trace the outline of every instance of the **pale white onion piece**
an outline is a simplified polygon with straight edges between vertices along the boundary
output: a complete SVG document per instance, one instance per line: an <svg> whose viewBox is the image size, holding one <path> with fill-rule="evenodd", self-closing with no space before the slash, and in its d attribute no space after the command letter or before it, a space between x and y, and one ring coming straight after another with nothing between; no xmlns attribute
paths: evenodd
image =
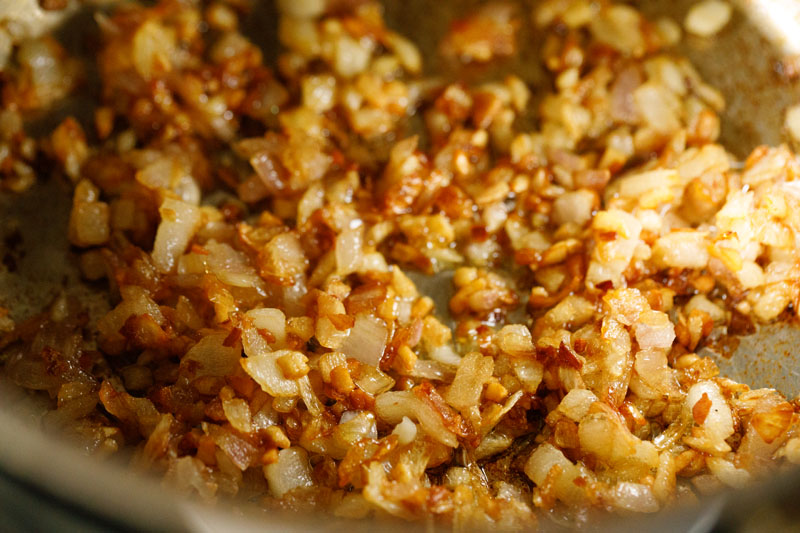
<svg viewBox="0 0 800 533"><path fill-rule="evenodd" d="M139 74L146 80L171 70L172 66L170 58L175 53L176 39L176 33L173 28L168 28L159 23L157 19L150 19L140 26L136 31L133 37L133 50L132 59L135 67Z"/></svg>
<svg viewBox="0 0 800 533"><path fill-rule="evenodd" d="M286 341L286 318L284 314L280 309L272 308L261 308L248 311L245 316L252 320L253 327L267 331L276 338L272 346L279 347L284 345Z"/></svg>
<svg viewBox="0 0 800 533"><path fill-rule="evenodd" d="M457 354L452 345L448 344L444 344L444 345L433 347L428 350L428 354L431 359L452 366L456 366L460 363L461 357Z"/></svg>
<svg viewBox="0 0 800 533"><path fill-rule="evenodd" d="M530 356L535 350L530 330L525 325L519 324L505 325L494 337L494 341L500 350L513 356Z"/></svg>
<svg viewBox="0 0 800 533"><path fill-rule="evenodd" d="M707 236L706 232L696 231L677 231L658 238L652 248L652 257L659 266L668 267L693 268L705 268L709 260Z"/></svg>
<svg viewBox="0 0 800 533"><path fill-rule="evenodd" d="M298 354L305 360L305 355L299 352L293 352L289 350L280 350L278 351L265 353L258 355L254 355L241 360L241 364L246 373L252 377L262 388L266 392L276 397L294 397L300 395L300 388L297 380L287 379L278 365L277 360L285 355Z"/></svg>
<svg viewBox="0 0 800 533"><path fill-rule="evenodd" d="M665 313L651 310L640 314L637 321L634 325L634 330L636 339L642 349L655 348L670 348L675 338L674 327Z"/></svg>
<svg viewBox="0 0 800 533"><path fill-rule="evenodd" d="M313 478L306 451L299 447L292 447L279 451L277 462L265 466L263 470L273 496L280 498L290 491L295 489L314 486Z"/></svg>
<svg viewBox="0 0 800 533"><path fill-rule="evenodd" d="M323 406L312 389L309 378L305 375L297 380L297 382L300 394L310 414L316 417L322 416L323 410Z"/></svg>
<svg viewBox="0 0 800 533"><path fill-rule="evenodd" d="M361 264L363 253L363 239L364 237L363 224L355 228L348 228L343 231L337 236L335 244L335 249L336 271L338 275L345 276L357 270Z"/></svg>
<svg viewBox="0 0 800 533"><path fill-rule="evenodd" d="M553 206L553 219L558 224L562 224L570 222L574 223L582 227L591 219L593 209L598 202L598 198L596 193L587 189L581 189L563 194L556 199Z"/></svg>
<svg viewBox="0 0 800 533"><path fill-rule="evenodd" d="M397 435L399 443L403 445L408 444L416 438L417 432L417 426L411 419L406 416L404 416L401 422L396 425L391 434Z"/></svg>
<svg viewBox="0 0 800 533"><path fill-rule="evenodd" d="M568 503L578 503L584 498L583 489L573 482L581 475L581 471L568 459L564 456L563 452L551 444L543 443L535 449L525 464L524 471L529 478L537 485L543 485L554 467L559 467L560 473L554 480L554 487L556 495L559 499Z"/></svg>
<svg viewBox="0 0 800 533"><path fill-rule="evenodd" d="M619 482L610 493L612 505L622 510L637 512L655 512L659 510L659 505L650 487L644 484L628 482Z"/></svg>
<svg viewBox="0 0 800 533"><path fill-rule="evenodd" d="M432 360L417 359L414 364L413 368L408 372L408 376L438 381L451 381L455 373L453 365L444 364L438 361Z"/></svg>
<svg viewBox="0 0 800 533"><path fill-rule="evenodd" d="M255 270L250 264L248 257L243 253L236 250L228 244L211 240L203 245L208 254L205 261L211 271L219 280L228 285L245 288L255 288L263 286L263 282Z"/></svg>
<svg viewBox="0 0 800 533"><path fill-rule="evenodd" d="M185 165L177 156L165 155L157 158L142 168L136 173L135 178L138 182L147 187L154 190L170 191L176 194L182 201L194 205L198 205L201 198L201 190L187 169Z"/></svg>
<svg viewBox="0 0 800 533"><path fill-rule="evenodd" d="M795 105L787 109L785 117L785 126L792 139L796 142L800 143L800 105Z"/></svg>
<svg viewBox="0 0 800 533"><path fill-rule="evenodd" d="M354 379L355 384L364 391L374 396L392 389L395 384L395 380L387 374L381 371L376 367L369 365L365 365L360 368L358 377Z"/></svg>
<svg viewBox="0 0 800 533"><path fill-rule="evenodd" d="M371 412L365 411L346 411L342 415L338 424L333 432L333 436L334 444L346 453L347 449L359 441L366 438L371 439L377 439L378 435L375 417Z"/></svg>
<svg viewBox="0 0 800 533"><path fill-rule="evenodd" d="M578 422L588 413L589 409L594 402L598 400L594 393L586 389L580 389L576 388L569 391L562 399L557 409L573 421Z"/></svg>
<svg viewBox="0 0 800 533"><path fill-rule="evenodd" d="M513 367L516 377L522 382L524 390L532 394L536 392L543 378L544 372L544 367L540 362L530 359L520 359L513 362Z"/></svg>
<svg viewBox="0 0 800 533"><path fill-rule="evenodd" d="M631 381L631 390L643 398L655 399L661 398L673 388L675 384L672 371L668 366L667 355L667 349L655 348L646 348L638 351L635 357L634 368L639 382L635 379Z"/></svg>
<svg viewBox="0 0 800 533"><path fill-rule="evenodd" d="M625 54L640 56L645 50L645 42L640 27L642 18L639 12L631 6L619 4L615 4L601 10L598 16L592 17L589 27L595 39Z"/></svg>
<svg viewBox="0 0 800 533"><path fill-rule="evenodd" d="M240 398L235 398L222 401L223 412L228 420L235 429L243 433L249 433L252 429L252 417L249 406L245 400Z"/></svg>
<svg viewBox="0 0 800 533"><path fill-rule="evenodd" d="M692 297L684 307L684 311L687 316L695 309L706 312L712 319L716 323L721 323L725 321L726 317L726 313L724 309L710 301L704 294L699 294Z"/></svg>
<svg viewBox="0 0 800 533"><path fill-rule="evenodd" d="M361 314L356 317L349 334L342 345L340 351L344 353L349 357L369 365L377 367L383 355L388 337L388 332L385 323L380 319L371 315Z"/></svg>
<svg viewBox="0 0 800 533"><path fill-rule="evenodd" d="M440 415L429 405L415 396L412 391L389 391L378 396L375 401L375 410L379 418L385 422L394 425L398 424L406 417L417 421L428 436L447 446L454 448L458 446L458 440L455 434L446 428Z"/></svg>
<svg viewBox="0 0 800 533"><path fill-rule="evenodd" d="M191 371L193 377L210 376L216 376L223 377L233 374L237 369L241 355L241 348L237 346L225 346L225 341L229 334L225 332L213 332L204 336L193 346L188 350L181 360L181 367Z"/></svg>
<svg viewBox="0 0 800 533"><path fill-rule="evenodd" d="M451 405L460 411L479 405L482 391L484 386L492 376L494 366L492 357L484 357L478 352L472 352L463 358L454 378L445 396L445 400Z"/></svg>
<svg viewBox="0 0 800 533"><path fill-rule="evenodd" d="M688 391L684 405L684 413L690 420L694 420L693 410L697 403L705 396L711 403L704 420L698 426L703 429L703 438L688 437L684 439L690 446L711 453L722 453L730 451L730 446L724 441L734 433L734 423L731 411L717 383L710 381L702 381L692 386Z"/></svg>
<svg viewBox="0 0 800 533"><path fill-rule="evenodd" d="M720 31L729 21L732 15L732 6L723 0L704 0L693 5L689 10L684 21L684 25L687 32L703 37L711 37Z"/></svg>
<svg viewBox="0 0 800 533"><path fill-rule="evenodd" d="M244 471L251 466L255 465L263 453L258 448L248 441L235 434L228 429L214 424L204 423L202 425L204 433L212 438L216 444L235 465L240 471Z"/></svg>
<svg viewBox="0 0 800 533"><path fill-rule="evenodd" d="M705 460L708 468L721 482L728 486L735 488L743 488L751 481L751 475L747 470L736 468L734 464L729 461L716 457L710 457Z"/></svg>
<svg viewBox="0 0 800 533"><path fill-rule="evenodd" d="M178 258L186 249L192 238L199 228L202 220L201 212L197 207L172 198L166 198L159 209L161 220L156 235L152 256L155 264L159 271L166 273L171 272L174 268Z"/></svg>
<svg viewBox="0 0 800 533"><path fill-rule="evenodd" d="M266 402L261 408L261 409L252 415L251 422L252 430L257 431L263 430L269 427L280 423L280 418L278 413L272 406L271 402Z"/></svg>
<svg viewBox="0 0 800 533"><path fill-rule="evenodd" d="M611 88L611 115L614 120L625 123L635 123L639 118L638 111L634 100L633 93L642 83L642 77L636 66L631 66L621 71L617 76Z"/></svg>
<svg viewBox="0 0 800 533"><path fill-rule="evenodd" d="M557 465L561 466L564 471L570 469L573 465L564 455L561 451L551 444L547 443L543 443L535 449L525 464L524 470L527 476L537 485L542 485L553 466Z"/></svg>
<svg viewBox="0 0 800 533"><path fill-rule="evenodd" d="M200 460L194 457L189 456L185 456L173 460L170 464L167 477L174 482L175 486L180 490L188 490L193 489L197 491L200 496L206 500L211 500L214 496L217 490L217 484L211 480L210 469Z"/></svg>
<svg viewBox="0 0 800 533"><path fill-rule="evenodd" d="M600 460L613 466L624 462L635 461L642 463L646 468L656 468L658 464L658 453L654 445L648 441L642 441L632 434L619 418L606 412L600 412L587 415L581 420L578 430L580 446L583 451L594 455Z"/></svg>

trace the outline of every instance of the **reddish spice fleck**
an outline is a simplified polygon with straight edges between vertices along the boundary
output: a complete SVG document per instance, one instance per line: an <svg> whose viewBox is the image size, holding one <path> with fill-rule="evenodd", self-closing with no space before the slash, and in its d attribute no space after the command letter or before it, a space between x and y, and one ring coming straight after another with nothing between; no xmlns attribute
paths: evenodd
<svg viewBox="0 0 800 533"><path fill-rule="evenodd" d="M237 205L232 203L225 203L220 209L224 218L226 222L233 223L239 222L242 218L243 213L241 208Z"/></svg>
<svg viewBox="0 0 800 533"><path fill-rule="evenodd" d="M346 314L332 314L326 316L331 322L335 328L341 331L351 328L354 324L354 317L350 316Z"/></svg>
<svg viewBox="0 0 800 533"><path fill-rule="evenodd" d="M750 335L755 333L755 327L749 317L733 309L731 316L730 323L728 327L728 331L729 335L742 336Z"/></svg>
<svg viewBox="0 0 800 533"><path fill-rule="evenodd" d="M470 235L473 241L478 242L485 242L489 238L489 234L484 226L472 226L470 230Z"/></svg>
<svg viewBox="0 0 800 533"><path fill-rule="evenodd" d="M351 408L355 410L373 410L375 401L374 397L368 393L358 388L354 388L349 394L348 398Z"/></svg>
<svg viewBox="0 0 800 533"><path fill-rule="evenodd" d="M219 398L215 398L207 404L204 412L206 416L212 420L220 422L226 421L227 419L222 406L221 400Z"/></svg>
<svg viewBox="0 0 800 533"><path fill-rule="evenodd" d="M541 259L541 254L537 251L533 249L528 248L524 248L519 250L515 252L514 257L515 263L522 265L529 265L538 264Z"/></svg>
<svg viewBox="0 0 800 533"><path fill-rule="evenodd" d="M453 185L449 185L438 192L434 201L434 205L441 210L450 218L458 219L459 218L467 218L471 216L473 211L473 201L457 186Z"/></svg>
<svg viewBox="0 0 800 533"><path fill-rule="evenodd" d="M261 328L256 328L257 333L268 343L271 344L275 342L276 340L275 336L269 331L265 329Z"/></svg>
<svg viewBox="0 0 800 533"><path fill-rule="evenodd" d="M208 466L212 466L216 465L216 459L215 455L216 449L216 445L212 438L207 436L201 436L197 444L197 450L196 457Z"/></svg>
<svg viewBox="0 0 800 533"><path fill-rule="evenodd" d="M558 362L565 366L578 369L582 368L583 363L579 356L575 352L572 348L562 341L558 350Z"/></svg>
<svg viewBox="0 0 800 533"><path fill-rule="evenodd" d="M620 405L619 410L623 417L627 425L629 430L633 431L637 428L644 426L647 422L641 412L632 404L626 400Z"/></svg>
<svg viewBox="0 0 800 533"><path fill-rule="evenodd" d="M163 347L169 343L170 337L149 314L131 315L125 322L119 332L130 342L132 346L139 349Z"/></svg>
<svg viewBox="0 0 800 533"><path fill-rule="evenodd" d="M596 288L602 291L607 291L613 289L613 282L610 280L606 280L596 285Z"/></svg>
<svg viewBox="0 0 800 533"><path fill-rule="evenodd" d="M346 165L347 161L343 153L339 150L333 150L331 154L333 160L333 164L341 168L342 168Z"/></svg>
<svg viewBox="0 0 800 533"><path fill-rule="evenodd" d="M425 381L412 390L415 396L429 405L441 418L446 428L459 436L466 437L474 437L477 435L471 435L469 429L464 422L460 415L455 412L444 400L434 387L429 381Z"/></svg>
<svg viewBox="0 0 800 533"><path fill-rule="evenodd" d="M237 394L249 400L252 396L257 386L254 380L248 376L233 375L227 378L228 382Z"/></svg>
<svg viewBox="0 0 800 533"><path fill-rule="evenodd" d="M232 329L229 335L225 338L223 342L223 346L231 348L237 346L240 342L242 335L241 329L237 327Z"/></svg>
<svg viewBox="0 0 800 533"><path fill-rule="evenodd" d="M588 346L588 344L586 340L582 338L576 338L573 343L573 348L577 354L582 355L585 353Z"/></svg>
<svg viewBox="0 0 800 533"><path fill-rule="evenodd" d="M708 398L707 393L703 393L702 397L696 402L692 409L693 418L696 424L700 425L704 423L712 405L712 401Z"/></svg>
<svg viewBox="0 0 800 533"><path fill-rule="evenodd" d="M68 3L67 0L39 0L39 4L43 10L60 10L66 8Z"/></svg>

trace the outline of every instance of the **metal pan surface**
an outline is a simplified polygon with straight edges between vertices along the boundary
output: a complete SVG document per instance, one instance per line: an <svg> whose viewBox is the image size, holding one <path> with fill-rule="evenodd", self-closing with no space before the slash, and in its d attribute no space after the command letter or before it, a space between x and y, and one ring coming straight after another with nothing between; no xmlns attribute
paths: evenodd
<svg viewBox="0 0 800 533"><path fill-rule="evenodd" d="M157 481L131 473L123 464L91 460L56 436L43 434L37 427L38 406L27 395L0 380L0 530L71 529L90 531L117 530L233 531L340 530L345 524L307 517L274 515L267 517L233 504L209 510L162 488ZM723 92L729 105L722 117L722 142L741 157L760 144L776 145L784 140L782 133L784 110L800 100L800 84L781 75L781 65L800 52L800 3L790 0L739 0L732 22L713 40L686 38L679 51L689 57L704 77ZM14 319L22 319L38 311L63 292L77 296L98 314L108 305L97 288L81 284L64 230L69 216L70 196L67 185L46 178L22 196L0 195L0 254L5 259L0 269L0 305L9 308ZM643 521L614 523L613 530L638 530L643 526L658 531L710 531L714 526L742 531L756 524L758 530L781 529L787 520L798 520L782 507L786 495L800 494L800 473L790 472L744 493L719 496L695 508L681 509ZM791 397L800 389L800 329L792 325L773 325L741 339L733 353L717 357L723 374L754 386L774 387ZM466 9L476 1L386 0L388 24L402 30L424 50L433 51L455 13ZM269 55L277 46L272 5L263 1L250 21L246 32ZM693 0L642 1L636 6L648 15L668 15L681 22ZM87 53L74 31L90 22L86 13L76 12L57 32L74 52ZM542 73L523 53L510 68L534 88L542 82ZM43 117L35 127L47 128L68 113L81 113L80 97L48 117ZM347 523L348 530L373 530L374 523ZM382 530L408 529L408 524L381 524ZM535 43L535 36L523 34L519 37ZM434 59L428 69L440 68ZM476 76L496 74L484 71Z"/></svg>

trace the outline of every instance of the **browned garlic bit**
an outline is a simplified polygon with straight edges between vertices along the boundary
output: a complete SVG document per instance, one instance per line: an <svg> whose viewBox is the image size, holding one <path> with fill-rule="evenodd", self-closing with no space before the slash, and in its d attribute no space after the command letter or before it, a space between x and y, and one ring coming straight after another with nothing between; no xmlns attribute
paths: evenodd
<svg viewBox="0 0 800 533"><path fill-rule="evenodd" d="M423 76L423 57L411 41L386 26L376 2L280 1L279 35L284 48L273 69L237 28L248 3L163 1L151 8L129 3L97 18L104 37L97 62L103 85L91 136L72 118L61 123L44 144L46 153L75 185L68 233L87 279L107 281L113 308L94 325L73 301L18 325L9 338L5 372L23 387L49 392L56 408L45 419L81 439L89 452L107 455L134 446L137 466L162 472L175 486L209 500L240 494L271 508L314 509L349 518L389 515L419 520L431 517L455 527L533 528L541 509L582 521L590 508L612 512L653 512L723 486L739 487L800 459L799 407L771 389L753 389L720 376L716 364L696 351L732 328L790 318L800 310L800 162L786 146L757 148L740 166L718 141L724 98L671 49L682 29L670 20L649 21L629 5L583 0L544 0L529 14L516 4L491 2L454 23L439 49L448 61L467 64L501 60L519 53L518 29L533 24L552 83L536 94L515 74L480 83ZM34 156L17 136L21 119L6 97L26 106L26 85L39 74L23 65L4 95L0 144L15 168ZM66 89L36 84L36 97L47 102ZM705 35L716 29L694 23L699 5L687 18L687 30ZM28 46L57 56L57 46L46 38ZM537 117L535 130L518 125L526 112Z"/></svg>

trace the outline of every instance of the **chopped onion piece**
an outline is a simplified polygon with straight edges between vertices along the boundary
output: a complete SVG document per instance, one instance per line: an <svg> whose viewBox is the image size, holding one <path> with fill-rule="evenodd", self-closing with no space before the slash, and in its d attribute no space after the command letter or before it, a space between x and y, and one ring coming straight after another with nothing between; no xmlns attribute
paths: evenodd
<svg viewBox="0 0 800 533"><path fill-rule="evenodd" d="M178 258L186 249L195 233L199 229L202 218L199 208L172 198L166 198L161 205L159 212L162 219L157 231L152 255L155 264L159 271L166 273L171 272L174 268Z"/></svg>
<svg viewBox="0 0 800 533"><path fill-rule="evenodd" d="M428 436L447 446L454 448L458 446L458 440L455 434L448 430L445 426L440 415L430 406L418 398L410 391L391 391L379 395L375 401L375 411L384 422L394 425L398 424L406 417L417 421Z"/></svg>
<svg viewBox="0 0 800 533"><path fill-rule="evenodd" d="M229 245L212 240L203 245L207 252L206 263L208 267L220 281L228 285L246 288L259 287L263 284L256 271L249 263L247 256L243 253L236 250Z"/></svg>
<svg viewBox="0 0 800 533"><path fill-rule="evenodd" d="M634 328L636 339L642 349L653 348L670 348L675 338L674 327L666 314L658 311L646 311L639 316Z"/></svg>
<svg viewBox="0 0 800 533"><path fill-rule="evenodd" d="M323 407L322 405L316 396L311 386L308 376L307 375L297 380L297 382L301 396L309 412L314 416L320 416L323 412Z"/></svg>
<svg viewBox="0 0 800 533"><path fill-rule="evenodd" d="M448 403L460 411L465 410L479 404L482 391L484 386L492 376L494 366L492 357L484 357L478 352L472 352L463 358L445 398Z"/></svg>
<svg viewBox="0 0 800 533"><path fill-rule="evenodd" d="M431 359L444 364L455 366L460 365L461 357L457 354L452 345L448 344L443 345L434 347L428 350L428 354Z"/></svg>
<svg viewBox="0 0 800 533"><path fill-rule="evenodd" d="M580 470L568 459L564 456L563 452L551 444L543 443L535 449L525 464L524 469L525 473L536 485L541 486L545 483L554 467L560 468L560 474L555 479L555 488L558 499L570 503L576 503L582 499L581 490L573 481L580 475Z"/></svg>
<svg viewBox="0 0 800 533"><path fill-rule="evenodd" d="M689 10L685 18L684 25L687 32L703 37L711 37L720 31L730 21L733 11L731 5L722 0L704 0L693 5Z"/></svg>
<svg viewBox="0 0 800 533"><path fill-rule="evenodd" d="M277 360L284 356L299 353L305 360L305 356L302 353L289 350L278 350L280 351L271 352L258 355L254 355L241 360L241 364L247 374L255 380L262 388L266 392L276 397L294 397L300 395L300 388L297 380L287 379L278 365Z"/></svg>
<svg viewBox="0 0 800 533"><path fill-rule="evenodd" d="M525 391L534 394L538 388L543 378L544 370L542 363L531 359L521 359L514 361L513 366L514 372L517 377L522 383Z"/></svg>
<svg viewBox="0 0 800 533"><path fill-rule="evenodd" d="M238 367L241 354L241 346L226 346L225 342L228 337L227 332L215 332L206 335L186 352L181 361L181 368L191 372L192 377L213 376L225 377L234 373Z"/></svg>
<svg viewBox="0 0 800 533"><path fill-rule="evenodd" d="M193 489L197 491L200 496L206 500L211 500L214 496L217 490L217 485L211 481L210 469L200 460L194 457L189 456L185 456L176 459L171 462L167 475L175 484L176 487L181 490L188 490Z"/></svg>
<svg viewBox="0 0 800 533"><path fill-rule="evenodd" d="M688 391L684 405L684 411L687 416L703 429L703 438L688 437L684 439L686 443L695 448L711 453L724 453L730 450L730 446L724 441L734 433L734 423L731 411L718 385L712 381L702 381L692 386ZM701 402L711 402L704 411L702 420L697 420L695 406Z"/></svg>
<svg viewBox="0 0 800 533"><path fill-rule="evenodd" d="M706 464L711 472L724 484L734 488L743 488L748 484L751 479L750 473L746 470L735 467L733 463L717 457L710 457L706 459Z"/></svg>
<svg viewBox="0 0 800 533"><path fill-rule="evenodd" d="M411 419L406 416L404 416L401 422L395 426L391 434L397 435L399 442L403 445L408 444L416 438L417 432L417 426Z"/></svg>
<svg viewBox="0 0 800 533"><path fill-rule="evenodd" d="M263 308L259 309L254 309L244 314L252 321L253 327L268 331L275 339L273 346L279 347L284 345L286 341L286 318L284 313L280 309L272 308Z"/></svg>
<svg viewBox="0 0 800 533"><path fill-rule="evenodd" d="M277 462L264 466L264 473L269 485L270 490L275 497L280 498L290 491L295 489L313 486L313 481L306 451L299 447L292 447L279 451Z"/></svg>
<svg viewBox="0 0 800 533"><path fill-rule="evenodd" d="M408 375L414 377L427 379L437 381L449 381L455 374L453 366L433 360L429 360L417 359Z"/></svg>
<svg viewBox="0 0 800 533"><path fill-rule="evenodd" d="M376 367L369 365L365 365L360 368L358 377L354 379L355 384L361 389L374 396L392 389L395 384L395 380L387 374L381 371Z"/></svg>
<svg viewBox="0 0 800 533"><path fill-rule="evenodd" d="M350 446L363 439L378 439L378 433L375 417L371 412L365 411L347 411L343 413L338 426L334 429L333 434L334 443L345 452Z"/></svg>
<svg viewBox="0 0 800 533"><path fill-rule="evenodd" d="M345 276L355 271L359 268L363 254L363 245L364 229L362 224L355 228L348 228L343 231L337 236L335 246L336 271L338 275Z"/></svg>
<svg viewBox="0 0 800 533"><path fill-rule="evenodd" d="M557 409L573 421L578 422L587 414L592 404L598 400L594 393L586 389L572 389L563 398Z"/></svg>
<svg viewBox="0 0 800 533"><path fill-rule="evenodd" d="M612 505L622 510L637 512L655 512L659 510L659 505L649 486L640 483L624 482L619 482L610 493Z"/></svg>
<svg viewBox="0 0 800 533"><path fill-rule="evenodd" d="M261 454L258 448L246 440L236 435L227 429L213 424L203 423L203 429L205 433L213 439L215 443L228 457L236 466L239 470L243 471L256 464Z"/></svg>
<svg viewBox="0 0 800 533"><path fill-rule="evenodd" d="M378 367L386 346L388 332L385 323L380 319L370 315L362 314L357 316L348 336L341 347L341 351L348 356L368 365Z"/></svg>
<svg viewBox="0 0 800 533"><path fill-rule="evenodd" d="M228 400L223 400L222 403L223 410L227 419L235 429L243 433L249 433L252 429L250 408L245 400L240 398L236 398Z"/></svg>

